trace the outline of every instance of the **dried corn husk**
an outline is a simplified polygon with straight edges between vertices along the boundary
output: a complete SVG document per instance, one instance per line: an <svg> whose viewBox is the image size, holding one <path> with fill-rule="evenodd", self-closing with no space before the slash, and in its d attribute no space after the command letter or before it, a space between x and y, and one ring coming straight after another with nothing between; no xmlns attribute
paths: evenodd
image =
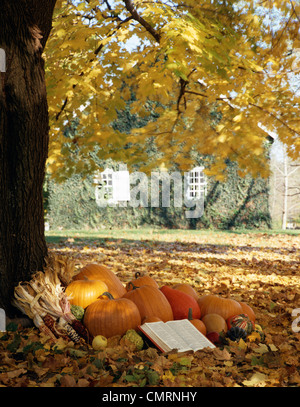
<svg viewBox="0 0 300 407"><path fill-rule="evenodd" d="M75 335L71 325L76 318L71 312L70 308L70 304L57 273L53 268L48 268L43 272L39 271L35 273L29 282L20 283L15 288L13 304L25 314L32 319L36 326L43 331L46 326L54 337L63 336L67 335L73 340L78 341L77 334ZM85 327L78 331L83 333L83 337L86 337ZM57 321L65 321L66 325L59 324Z"/></svg>
<svg viewBox="0 0 300 407"><path fill-rule="evenodd" d="M76 261L73 259L69 257L61 255L51 255L47 260L47 268L51 270L53 273L57 275L62 285L65 287L70 283L76 273Z"/></svg>

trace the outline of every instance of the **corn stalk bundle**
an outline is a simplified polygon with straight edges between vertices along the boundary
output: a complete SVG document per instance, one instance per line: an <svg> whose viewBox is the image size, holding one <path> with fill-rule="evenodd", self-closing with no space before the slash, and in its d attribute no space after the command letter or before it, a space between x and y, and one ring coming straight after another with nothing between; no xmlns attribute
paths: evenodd
<svg viewBox="0 0 300 407"><path fill-rule="evenodd" d="M47 258L47 269L51 269L53 273L57 275L60 280L62 285L65 287L70 283L76 273L76 262L75 260L71 258L66 256L53 254Z"/></svg>
<svg viewBox="0 0 300 407"><path fill-rule="evenodd" d="M39 271L35 273L29 282L20 282L14 291L14 295L13 304L31 319L38 328L54 340L59 337L71 338L75 342L79 342L82 336L87 342L88 338L87 331L80 321L77 321L75 317L71 312L70 303L66 295L57 272L52 268L48 268L43 272Z"/></svg>

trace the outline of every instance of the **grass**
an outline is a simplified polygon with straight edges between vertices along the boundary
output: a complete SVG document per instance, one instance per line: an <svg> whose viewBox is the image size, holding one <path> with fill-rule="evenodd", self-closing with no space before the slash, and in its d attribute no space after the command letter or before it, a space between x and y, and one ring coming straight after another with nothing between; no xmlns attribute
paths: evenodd
<svg viewBox="0 0 300 407"><path fill-rule="evenodd" d="M91 240L114 239L143 240L178 240L185 239L186 237L198 239L205 236L212 239L221 240L233 234L255 236L259 234L274 235L300 235L300 230L283 230L277 229L255 230L249 230L245 229L241 230L225 231L221 230L193 230L171 229L142 228L140 229L111 229L89 230L53 230L46 232L46 238L49 243L54 243L61 242L67 239L72 238L78 240Z"/></svg>

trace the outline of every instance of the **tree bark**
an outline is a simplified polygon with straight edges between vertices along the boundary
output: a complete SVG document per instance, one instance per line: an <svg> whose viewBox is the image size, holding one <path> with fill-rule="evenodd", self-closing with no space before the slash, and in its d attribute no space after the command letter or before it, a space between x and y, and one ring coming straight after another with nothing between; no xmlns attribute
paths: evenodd
<svg viewBox="0 0 300 407"><path fill-rule="evenodd" d="M0 212L0 307L4 308L8 314L12 313L11 301L14 287L21 281L29 280L32 273L43 268L47 250L44 233L43 184L48 147L48 136L49 132L47 100L42 53L51 29L52 16L55 0L0 0L0 48L4 49L6 56L6 71L1 73L0 88L0 195L1 199Z"/></svg>

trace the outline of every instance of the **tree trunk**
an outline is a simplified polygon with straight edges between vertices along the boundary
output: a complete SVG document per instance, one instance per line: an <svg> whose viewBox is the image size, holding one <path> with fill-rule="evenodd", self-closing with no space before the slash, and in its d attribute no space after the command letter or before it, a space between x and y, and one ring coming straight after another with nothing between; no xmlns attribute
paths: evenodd
<svg viewBox="0 0 300 407"><path fill-rule="evenodd" d="M0 305L11 315L11 302L14 287L21 281L28 280L33 272L42 269L47 250L44 234L43 183L48 147L48 111L42 52L50 32L53 10L56 0L13 0L1 0L0 17L0 48L4 49L6 56L6 70L1 73L0 90L0 195L1 199L0 214Z"/></svg>

